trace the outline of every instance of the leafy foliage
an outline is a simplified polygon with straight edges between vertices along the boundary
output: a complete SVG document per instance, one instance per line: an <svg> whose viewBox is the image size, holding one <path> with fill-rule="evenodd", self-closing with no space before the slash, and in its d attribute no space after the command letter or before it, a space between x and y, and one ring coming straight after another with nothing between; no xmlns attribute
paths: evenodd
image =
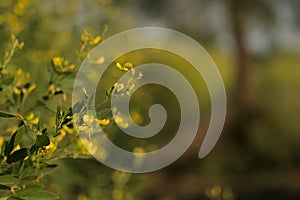
<svg viewBox="0 0 300 200"><path fill-rule="evenodd" d="M9 68L9 64L16 50L22 48L25 43L21 43L13 34L11 37L12 47L5 55L0 65L0 80L1 102L0 118L5 118L13 122L11 126L15 130L11 136L6 140L0 143L1 148L0 157L0 199L58 199L58 196L44 189L39 180L44 176L54 171L58 166L52 163L53 159L79 156L84 150L73 127L72 109L62 110L60 106L57 106L56 112L49 111L55 119L55 124L49 126L45 124L41 125L39 118L35 113L34 109L29 112L24 109L27 98L36 86L30 79L30 75L24 72L20 69L15 70ZM48 83L47 94L35 100L37 107L41 106L46 108L49 101L58 95L62 95L62 102L66 101L67 95L61 84L64 79L73 74L75 70L75 66L62 57L57 56L52 59L52 67L50 71L50 80ZM93 38L86 30L82 36L82 47L80 51L84 56L89 54L85 51L90 45L94 45L100 42L100 36Z"/></svg>
<svg viewBox="0 0 300 200"><path fill-rule="evenodd" d="M112 111L109 109L100 110L101 115L101 119L91 119L91 116L81 114L83 110L89 109L94 94L89 94L83 89L86 100L85 102L78 102L71 108L66 107L66 103L70 90L63 84L66 79L73 77L77 67L89 53L93 46L101 42L102 36L95 36L85 30L81 37L81 47L79 51L79 57L78 64L70 64L68 60L61 56L54 56L49 67L49 81L45 80L46 87L42 88L44 92L36 98L32 98L33 91L42 84L36 85L32 80L29 73L27 73L20 68L14 68L10 63L16 51L24 46L24 43L19 41L13 34L11 37L11 48L6 53L0 65L0 120L7 120L7 128L0 127L5 131L0 136L0 199L14 200L32 199L37 200L41 199L46 200L57 199L60 197L49 191L41 184L41 180L44 176L54 172L58 168L56 159L67 158L91 158L90 153L85 149L74 128L73 113L76 113L82 122L82 128L91 123L98 123L104 126L109 125L111 121L107 114ZM106 92L104 102L108 102L112 95L116 94L112 91L119 85L115 84ZM123 67L118 62L117 67L122 71L128 71L129 68L134 73L133 68L131 63L126 63ZM113 185L112 190L116 189L121 193L125 185L120 186L117 180L110 183ZM126 176L126 183L130 180L130 176L123 173L117 173L120 177ZM48 122L41 119L42 115L54 120ZM59 102L55 110L53 108L53 100ZM113 170L107 174L112 176L117 176ZM34 107L28 107L27 103L29 100ZM40 108L44 109L47 113L39 113ZM105 26L102 35L107 31Z"/></svg>

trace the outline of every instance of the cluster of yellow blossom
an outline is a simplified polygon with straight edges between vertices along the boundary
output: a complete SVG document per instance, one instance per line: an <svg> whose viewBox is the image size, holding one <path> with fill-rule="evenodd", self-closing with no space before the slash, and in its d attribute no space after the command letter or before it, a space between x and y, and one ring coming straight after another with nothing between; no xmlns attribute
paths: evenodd
<svg viewBox="0 0 300 200"><path fill-rule="evenodd" d="M57 72L62 73L68 73L73 72L74 68L75 70L75 65L73 64L70 65L68 61L69 60L65 60L63 57L57 56L56 56L52 58L52 62L54 67Z"/></svg>
<svg viewBox="0 0 300 200"><path fill-rule="evenodd" d="M16 95L18 95L22 94L26 96L27 95L31 92L36 88L36 84L28 82L30 79L30 78L29 74L23 72L22 69L18 69L15 73L15 83L13 87L13 90Z"/></svg>

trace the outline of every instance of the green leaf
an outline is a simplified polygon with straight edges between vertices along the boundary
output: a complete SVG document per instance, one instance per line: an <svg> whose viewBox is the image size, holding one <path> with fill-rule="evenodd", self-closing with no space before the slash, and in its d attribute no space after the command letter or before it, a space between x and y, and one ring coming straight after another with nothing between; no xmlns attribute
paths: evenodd
<svg viewBox="0 0 300 200"><path fill-rule="evenodd" d="M1 185L10 186L15 184L19 182L21 180L17 179L19 178L13 175L1 175L0 178L0 183Z"/></svg>
<svg viewBox="0 0 300 200"><path fill-rule="evenodd" d="M69 107L68 112L66 116L72 116L73 115L72 111L72 107Z"/></svg>
<svg viewBox="0 0 300 200"><path fill-rule="evenodd" d="M26 190L27 189L30 189L39 190L43 188L43 185L42 184L34 183L29 183L25 185Z"/></svg>
<svg viewBox="0 0 300 200"><path fill-rule="evenodd" d="M72 110L73 113L77 113L77 114L81 113L84 109L85 105L84 101L80 101L78 102L77 102L73 105Z"/></svg>
<svg viewBox="0 0 300 200"><path fill-rule="evenodd" d="M0 84L0 88L1 92L0 99L0 104L4 104L5 103L11 98L12 94L12 92L11 94L8 87L2 87L1 82Z"/></svg>
<svg viewBox="0 0 300 200"><path fill-rule="evenodd" d="M55 170L57 169L57 165L53 164L41 164L41 165L39 169L34 169L34 170L31 174L31 176L36 176L34 177L42 175L47 175L51 173Z"/></svg>
<svg viewBox="0 0 300 200"><path fill-rule="evenodd" d="M112 93L114 88L116 87L114 86L113 86L107 90L106 93L106 98L109 98L110 97Z"/></svg>
<svg viewBox="0 0 300 200"><path fill-rule="evenodd" d="M10 192L11 187L9 186L4 185L0 184L0 192L0 193L3 197L3 192L5 191L1 191L2 190L8 190ZM1 200L1 199L0 198L0 200Z"/></svg>
<svg viewBox="0 0 300 200"><path fill-rule="evenodd" d="M21 143L25 130L25 128L26 127L22 126L16 131L15 135L16 133L14 144L14 148Z"/></svg>
<svg viewBox="0 0 300 200"><path fill-rule="evenodd" d="M4 200L25 200L17 197L16 197L11 196L7 199Z"/></svg>
<svg viewBox="0 0 300 200"><path fill-rule="evenodd" d="M17 131L16 131L9 140L9 142L8 140L5 144L5 148L4 152L5 156L7 156L11 153L14 148L14 144L17 133Z"/></svg>
<svg viewBox="0 0 300 200"><path fill-rule="evenodd" d="M14 80L14 77L7 77L9 78L5 78L1 83L3 85L7 86L12 84Z"/></svg>
<svg viewBox="0 0 300 200"><path fill-rule="evenodd" d="M72 121L72 118L71 117L67 117L65 118L64 118L63 122L61 123L61 127L62 126Z"/></svg>
<svg viewBox="0 0 300 200"><path fill-rule="evenodd" d="M27 158L28 153L26 152L30 149L26 148L22 148L18 150L17 150L7 157L7 163L11 163L16 162L25 158L26 156Z"/></svg>
<svg viewBox="0 0 300 200"><path fill-rule="evenodd" d="M47 135L43 134L44 135L38 135L36 139L36 147L39 148L43 147L44 146L48 146L50 143L50 141Z"/></svg>
<svg viewBox="0 0 300 200"><path fill-rule="evenodd" d="M74 143L71 143L67 145L59 147L59 148L52 153L50 155L50 159L65 158L70 157L70 155L71 155L77 151L78 151L78 147L77 147L76 143L72 142Z"/></svg>
<svg viewBox="0 0 300 200"><path fill-rule="evenodd" d="M57 106L56 117L56 127L58 127L60 120L61 113L60 112L60 106Z"/></svg>
<svg viewBox="0 0 300 200"><path fill-rule="evenodd" d="M58 165L54 164L46 164L46 165L42 167L40 172L44 175L50 174L51 173L55 170L57 169Z"/></svg>
<svg viewBox="0 0 300 200"><path fill-rule="evenodd" d="M21 172L19 176L22 180L33 181L35 185L37 184L36 181L36 177L40 176L44 176L49 174L56 170L58 166L54 164L52 164L40 163L40 164L39 168L30 168L28 167ZM29 183L30 187L31 187L32 183ZM26 184L26 189L28 186L28 184Z"/></svg>
<svg viewBox="0 0 300 200"><path fill-rule="evenodd" d="M33 152L42 147L47 146L50 144L50 141L47 135L45 134L41 135L39 135L37 136L35 144L31 147L31 152Z"/></svg>
<svg viewBox="0 0 300 200"><path fill-rule="evenodd" d="M34 188L27 188L16 192L16 196L22 198L26 199L27 200L53 200L60 199L58 198L60 197L55 194L46 190L41 190L43 189L37 190Z"/></svg>
<svg viewBox="0 0 300 200"><path fill-rule="evenodd" d="M5 146L5 150L4 152L7 157L19 143L20 144L21 141L24 133L24 126L23 126L16 131L14 133L8 142L6 142Z"/></svg>
<svg viewBox="0 0 300 200"><path fill-rule="evenodd" d="M43 136L44 134L47 135L47 128L44 128L42 131Z"/></svg>
<svg viewBox="0 0 300 200"><path fill-rule="evenodd" d="M7 118L11 118L16 117L16 115L9 113L8 113L4 111L0 111L0 117Z"/></svg>

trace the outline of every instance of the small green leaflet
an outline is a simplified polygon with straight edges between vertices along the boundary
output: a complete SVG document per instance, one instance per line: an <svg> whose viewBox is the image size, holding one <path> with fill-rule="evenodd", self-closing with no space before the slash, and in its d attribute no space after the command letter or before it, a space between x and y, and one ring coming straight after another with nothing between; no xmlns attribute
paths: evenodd
<svg viewBox="0 0 300 200"><path fill-rule="evenodd" d="M0 111L0 117L7 118L11 118L16 117L16 115L9 113L8 113L4 111Z"/></svg>

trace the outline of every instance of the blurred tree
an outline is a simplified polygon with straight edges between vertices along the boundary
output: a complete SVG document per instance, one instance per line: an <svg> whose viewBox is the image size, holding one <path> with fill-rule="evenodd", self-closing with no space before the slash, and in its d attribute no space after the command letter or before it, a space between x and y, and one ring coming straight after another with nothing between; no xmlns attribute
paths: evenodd
<svg viewBox="0 0 300 200"><path fill-rule="evenodd" d="M235 144L237 144L241 147L245 147L246 142L247 139L245 131L247 131L247 126L250 122L251 117L255 114L253 109L254 103L253 90L252 92L249 80L251 66L251 62L249 52L247 47L245 43L244 33L245 19L245 5L246 1L234 0L229 0L230 10L230 17L232 24L232 32L234 37L235 47L235 54L237 71L236 74L236 81L233 99L230 105L230 109L233 109L233 115L231 121L233 123L228 126L234 126L230 129L236 138Z"/></svg>

